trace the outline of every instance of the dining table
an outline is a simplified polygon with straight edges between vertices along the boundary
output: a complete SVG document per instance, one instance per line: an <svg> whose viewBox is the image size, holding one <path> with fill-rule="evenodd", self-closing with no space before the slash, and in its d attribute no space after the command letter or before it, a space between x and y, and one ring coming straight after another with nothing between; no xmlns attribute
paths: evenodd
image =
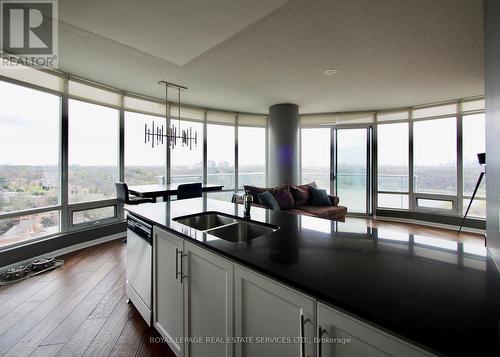
<svg viewBox="0 0 500 357"><path fill-rule="evenodd" d="M177 190L179 185L190 183L194 183L192 182L181 183L159 184L136 185L130 186L128 188L129 193L136 196L146 198L152 198L156 202L157 198L169 199L170 195L171 196L177 195ZM224 186L219 184L202 184L202 192L208 192L221 191Z"/></svg>

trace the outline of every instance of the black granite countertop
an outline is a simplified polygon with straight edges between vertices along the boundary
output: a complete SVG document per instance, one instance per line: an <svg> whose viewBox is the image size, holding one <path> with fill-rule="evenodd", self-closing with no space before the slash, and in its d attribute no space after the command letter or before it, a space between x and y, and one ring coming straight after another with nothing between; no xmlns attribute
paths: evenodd
<svg viewBox="0 0 500 357"><path fill-rule="evenodd" d="M232 243L177 223L173 218L203 212L214 211L243 217L243 206L204 198L193 199L125 207L130 212L153 224L181 235L187 240L198 244L326 302L435 353L446 355L489 356L500 356L500 275L484 247L453 242L430 237L372 228L347 222L343 223L273 211L253 207L251 219L281 227L277 231L244 243Z"/></svg>

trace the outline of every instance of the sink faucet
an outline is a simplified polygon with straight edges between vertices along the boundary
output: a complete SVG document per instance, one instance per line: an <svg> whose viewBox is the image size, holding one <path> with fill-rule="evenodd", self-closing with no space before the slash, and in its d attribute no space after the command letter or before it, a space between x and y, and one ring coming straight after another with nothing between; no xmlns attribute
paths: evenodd
<svg viewBox="0 0 500 357"><path fill-rule="evenodd" d="M243 197L244 211L244 217L246 218L250 218L251 203L253 202L253 196L251 195L249 190L246 190Z"/></svg>

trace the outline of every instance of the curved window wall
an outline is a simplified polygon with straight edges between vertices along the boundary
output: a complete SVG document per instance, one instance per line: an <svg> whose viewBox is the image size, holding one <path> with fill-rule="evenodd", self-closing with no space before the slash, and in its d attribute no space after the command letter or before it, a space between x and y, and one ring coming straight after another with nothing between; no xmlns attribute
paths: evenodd
<svg viewBox="0 0 500 357"><path fill-rule="evenodd" d="M370 207L363 213L370 213L378 210L429 213L440 215L463 216L468 206L479 175L484 168L478 164L477 154L485 151L485 129L484 98L471 98L442 104L422 106L405 109L381 111L369 113L336 113L301 116L302 183L317 181L320 187L333 189L333 193L339 195L341 203L348 207L350 212L361 212L366 200L372 200ZM366 129L372 134L367 152L369 176L372 180L370 187L364 191L364 185L358 184L357 197L339 188L343 173L340 169L341 164L357 167L359 172L365 167L365 160L360 160L352 148L341 151L338 134L351 128ZM485 219L485 184L484 179L469 213L468 218ZM338 156L346 153L349 161L342 163ZM337 135L335 139L327 138L331 131ZM360 144L364 139L355 140Z"/></svg>
<svg viewBox="0 0 500 357"><path fill-rule="evenodd" d="M267 115L250 114L209 110L202 108L176 105L128 93L76 78L27 69L29 75L20 77L6 73L0 76L0 91L5 102L0 111L1 151L12 153L0 159L0 248L24 243L33 239L119 221L124 214L115 197L114 181L126 181L133 185L168 182L198 181L225 185L223 192L210 194L212 198L227 200L246 184L265 186L267 182ZM484 100L474 98L444 104L375 112L333 113L301 116L301 162L303 183L317 181L318 185L341 196L341 202L351 207L350 211L369 214L379 210L416 211L459 216L466 210L478 176L482 169L477 162L476 153L484 151ZM199 145L193 150L160 148L151 150L144 145L142 133L145 122L166 123L165 113L169 109L173 120L181 119L181 126L190 126L198 132ZM485 186L483 181L470 213L472 217L485 218ZM358 138L348 138L352 133L361 133Z"/></svg>

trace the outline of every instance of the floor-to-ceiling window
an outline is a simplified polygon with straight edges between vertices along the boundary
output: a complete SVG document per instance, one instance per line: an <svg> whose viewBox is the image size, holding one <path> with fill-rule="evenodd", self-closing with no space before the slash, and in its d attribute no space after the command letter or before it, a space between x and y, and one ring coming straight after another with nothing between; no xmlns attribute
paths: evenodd
<svg viewBox="0 0 500 357"><path fill-rule="evenodd" d="M235 176L235 154L234 143L235 138L234 127L230 126L213 124L207 124L207 183L218 184L224 185L224 189L229 189L234 188Z"/></svg>
<svg viewBox="0 0 500 357"><path fill-rule="evenodd" d="M485 152L485 117L484 113L471 114L464 115L462 119L463 155L463 214L466 211L480 174L484 170L478 162L477 154ZM469 216L482 218L486 218L486 177L484 177L470 209Z"/></svg>
<svg viewBox="0 0 500 357"><path fill-rule="evenodd" d="M342 204L348 206L351 213L367 213L368 209L367 202L370 198L368 189L369 165L368 151L369 141L369 131L365 128L354 128L350 129L339 129L335 131L336 135L335 156L335 194L342 200Z"/></svg>
<svg viewBox="0 0 500 357"><path fill-rule="evenodd" d="M60 228L60 146L60 124L61 96L1 81L0 86L0 96L2 103L0 107L0 168L0 246L16 243L59 232Z"/></svg>
<svg viewBox="0 0 500 357"><path fill-rule="evenodd" d="M115 221L121 216L116 199L116 193L115 182L120 181L121 172L120 161L120 121L122 101L122 94L118 91L102 87L91 83L70 79L68 83L68 104L67 127L67 149L68 165L67 195L68 199L67 213L68 219L66 223L68 230L75 230Z"/></svg>
<svg viewBox="0 0 500 357"><path fill-rule="evenodd" d="M420 193L441 194L446 194L455 195L457 191L456 138L456 117L414 122L414 192Z"/></svg>
<svg viewBox="0 0 500 357"><path fill-rule="evenodd" d="M330 182L331 148L331 128L303 128L301 131L301 160L302 182L303 184L315 182L319 188L326 189L329 193L331 188Z"/></svg>
<svg viewBox="0 0 500 357"><path fill-rule="evenodd" d="M244 185L251 185L260 187L264 187L266 184L266 177L265 173L266 169L266 129L263 127L252 127L238 126L238 184L239 188L243 188Z"/></svg>
<svg viewBox="0 0 500 357"><path fill-rule="evenodd" d="M212 184L219 184L224 185L223 190L235 190L235 132L236 114L227 112L207 111L207 183ZM231 200L232 192L219 193L210 194L211 197L224 200Z"/></svg>
<svg viewBox="0 0 500 357"><path fill-rule="evenodd" d="M175 183L180 182L203 182L203 123L183 120L180 120L180 130L190 131L192 136L195 132L197 133L196 144L191 142L183 146L179 140L178 144L171 150L171 182ZM179 122L174 120L174 124L179 128Z"/></svg>
<svg viewBox="0 0 500 357"><path fill-rule="evenodd" d="M69 203L108 199L116 197L115 181L117 183L119 174L118 165L119 157L118 153L119 111L116 109L75 100L69 100Z"/></svg>
<svg viewBox="0 0 500 357"><path fill-rule="evenodd" d="M409 187L408 183L409 171L409 138L408 123L388 123L378 125L377 130L377 145L378 181L378 206L388 208L405 209L409 209Z"/></svg>
<svg viewBox="0 0 500 357"><path fill-rule="evenodd" d="M183 145L180 139L171 150L170 160L171 174L171 182L175 183L190 182L204 182L204 157L203 153L204 147L204 128L205 112L200 108L189 107L185 106L173 105L170 108L171 125L175 125L179 133L185 132L188 137L196 138Z"/></svg>
<svg viewBox="0 0 500 357"><path fill-rule="evenodd" d="M166 127L166 121L164 117L126 111L125 114L125 181L128 185L159 184L166 182L166 159L167 153L165 145L159 145L153 146L152 141L146 142L144 133L146 124L151 128L152 124Z"/></svg>

